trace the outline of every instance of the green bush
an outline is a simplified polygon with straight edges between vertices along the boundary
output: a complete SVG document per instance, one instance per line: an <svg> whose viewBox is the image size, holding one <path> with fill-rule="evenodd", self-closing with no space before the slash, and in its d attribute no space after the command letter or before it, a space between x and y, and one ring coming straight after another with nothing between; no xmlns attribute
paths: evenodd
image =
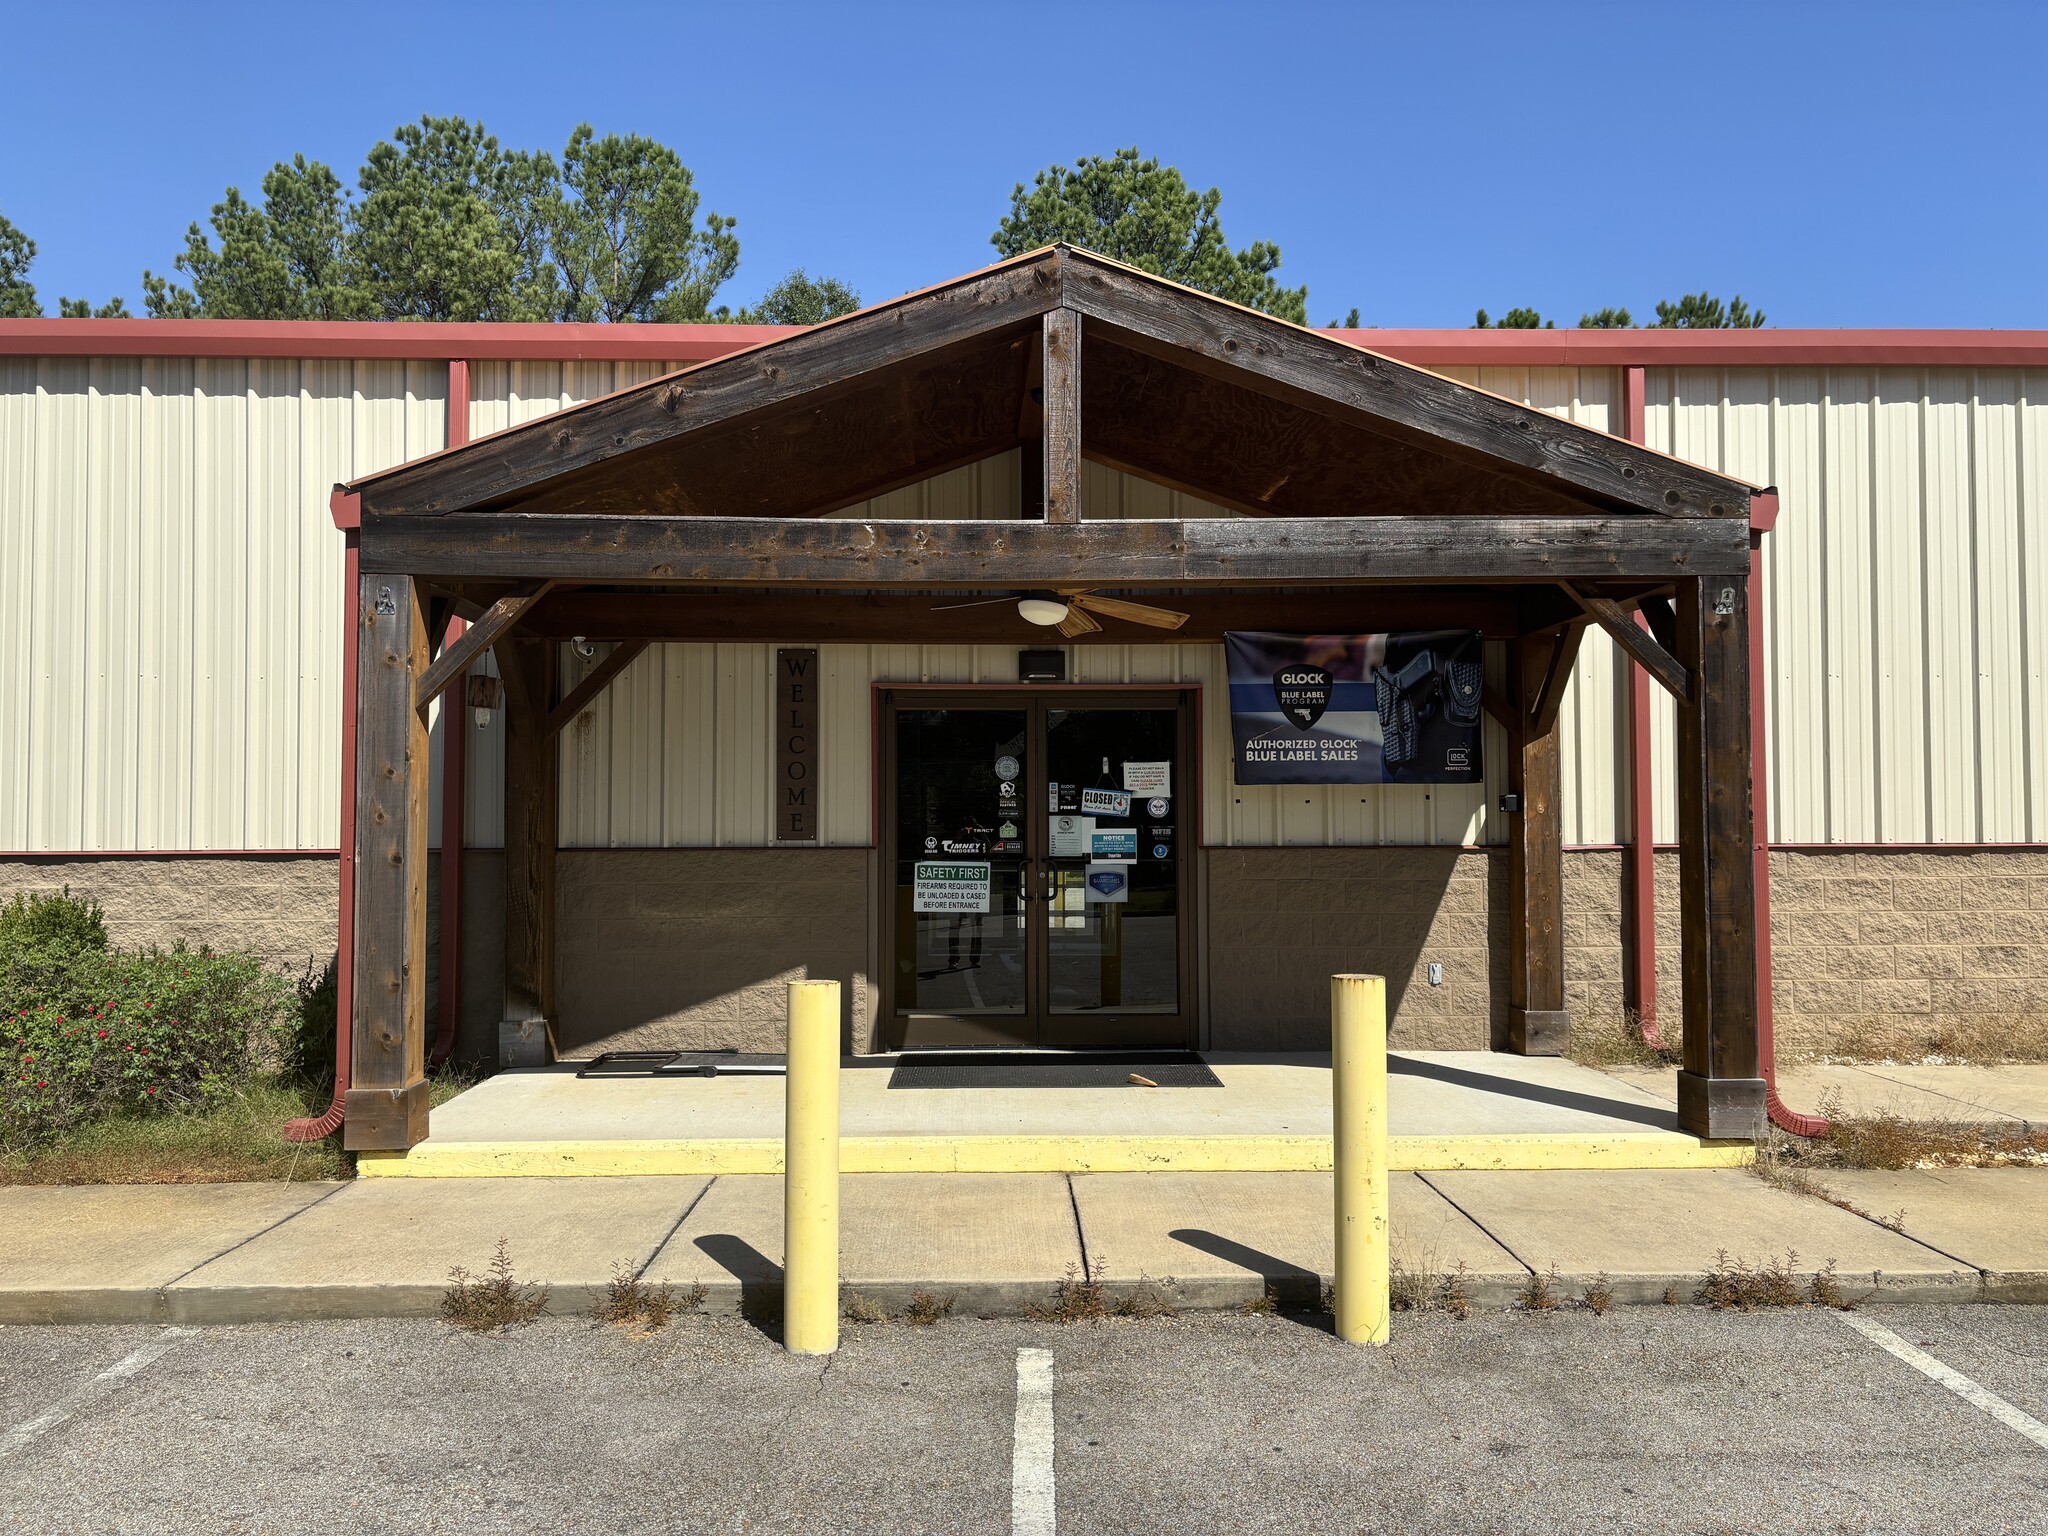
<svg viewBox="0 0 2048 1536"><path fill-rule="evenodd" d="M296 981L296 1004L277 1031L277 1055L280 1074L289 1081L322 1093L332 1091L336 1070L336 1029L338 1005L338 957L331 957L322 968L310 959L303 975Z"/></svg>
<svg viewBox="0 0 2048 1536"><path fill-rule="evenodd" d="M0 1145L19 1149L92 1118L205 1105L233 1091L257 1068L257 1043L273 1039L296 1011L290 983L249 954L177 948L136 953L88 948L67 950L61 941L26 942L16 936L0 941L0 1064Z"/></svg>
<svg viewBox="0 0 2048 1536"><path fill-rule="evenodd" d="M73 898L68 886L60 893L18 894L0 910L0 964L10 948L52 946L65 951L105 951L108 945L102 908L88 898Z"/></svg>

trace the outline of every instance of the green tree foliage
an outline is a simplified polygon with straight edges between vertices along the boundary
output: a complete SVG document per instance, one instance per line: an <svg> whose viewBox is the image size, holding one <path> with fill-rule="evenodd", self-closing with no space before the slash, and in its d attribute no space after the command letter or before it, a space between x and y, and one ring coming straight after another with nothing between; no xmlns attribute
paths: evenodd
<svg viewBox="0 0 2048 1536"><path fill-rule="evenodd" d="M37 249L35 242L3 215L0 215L0 318L36 318L42 316L42 308L36 297L36 290L26 275L34 261Z"/></svg>
<svg viewBox="0 0 2048 1536"><path fill-rule="evenodd" d="M768 291L757 305L733 311L721 308L713 318L736 323L792 325L813 325L859 309L861 296L842 281L828 276L812 279L801 266L794 269Z"/></svg>
<svg viewBox="0 0 2048 1536"><path fill-rule="evenodd" d="M1594 312L1583 314L1578 323L1578 328L1591 329L1623 329L1632 328L1634 324L1630 311L1625 307L1606 307Z"/></svg>
<svg viewBox="0 0 2048 1536"><path fill-rule="evenodd" d="M578 125L562 155L506 149L477 122L429 116L402 126L370 150L352 193L329 167L301 156L272 168L256 201L232 187L211 212L209 232L194 222L175 264L190 286L145 272L145 300L151 316L292 319L557 320L699 320L709 317L712 297L738 268L736 221L709 212L698 222L699 194L676 152L640 135L597 137L590 125Z"/></svg>
<svg viewBox="0 0 2048 1536"><path fill-rule="evenodd" d="M1477 311L1473 328L1534 329L1555 328L1555 322L1546 322L1534 308L1517 308L1508 310L1498 321L1492 319L1484 308Z"/></svg>
<svg viewBox="0 0 2048 1536"><path fill-rule="evenodd" d="M1766 317L1759 311L1751 311L1739 294L1727 304L1703 290L1701 293L1685 295L1677 302L1661 301L1655 306L1658 317L1654 328L1692 328L1696 329L1755 328L1763 326Z"/></svg>
<svg viewBox="0 0 2048 1536"><path fill-rule="evenodd" d="M37 255L36 243L4 216L0 214L0 318L41 318L43 310L27 274ZM63 318L130 318L129 312L119 296L96 308L89 300L60 297L59 316Z"/></svg>
<svg viewBox="0 0 2048 1536"><path fill-rule="evenodd" d="M552 248L561 273L560 318L576 320L700 320L708 316L712 295L738 268L739 246L732 219L709 213L701 231L695 223L700 199L688 170L672 149L639 135L596 137L587 123L574 130L563 157L561 187L548 214Z"/></svg>
<svg viewBox="0 0 2048 1536"><path fill-rule="evenodd" d="M1224 238L1219 219L1220 190L1193 191L1177 169L1146 158L1133 146L1108 158L1083 156L1071 168L1055 164L1038 173L1029 189L1019 182L1013 188L1010 212L990 239L1005 258L1061 241L1076 245L1157 275L1305 325L1307 287L1285 288L1271 275L1281 265L1281 249L1271 242L1256 242L1234 252Z"/></svg>
<svg viewBox="0 0 2048 1536"><path fill-rule="evenodd" d="M271 168L262 181L262 203L253 205L233 186L212 210L210 220L218 247L193 223L175 265L192 278L189 290L147 270L143 277L146 310L154 318L350 320L371 318L375 311L359 279L350 242L350 206L340 180L328 166L299 157Z"/></svg>
<svg viewBox="0 0 2048 1536"><path fill-rule="evenodd" d="M1352 329L1359 328L1361 322L1360 309L1356 306L1352 306L1344 318L1340 319L1333 318L1326 328L1331 329Z"/></svg>

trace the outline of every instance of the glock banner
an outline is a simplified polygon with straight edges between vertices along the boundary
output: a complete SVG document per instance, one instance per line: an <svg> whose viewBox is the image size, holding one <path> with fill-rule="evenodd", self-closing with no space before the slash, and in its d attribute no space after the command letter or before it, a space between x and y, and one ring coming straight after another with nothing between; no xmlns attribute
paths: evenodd
<svg viewBox="0 0 2048 1536"><path fill-rule="evenodd" d="M1230 632L1225 635L1237 785L1481 782L1482 652L1477 631L1441 630L1394 633L1307 636L1264 632Z"/></svg>

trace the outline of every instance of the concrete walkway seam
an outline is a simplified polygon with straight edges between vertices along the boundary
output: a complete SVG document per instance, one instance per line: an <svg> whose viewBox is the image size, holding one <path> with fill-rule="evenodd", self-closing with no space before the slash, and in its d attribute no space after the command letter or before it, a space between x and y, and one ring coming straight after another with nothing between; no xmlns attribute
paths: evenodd
<svg viewBox="0 0 2048 1536"><path fill-rule="evenodd" d="M659 1258L705 1197L718 1182L719 1176L714 1174L688 1202L675 1222L635 1272L637 1278L643 1277Z"/></svg>
<svg viewBox="0 0 2048 1536"><path fill-rule="evenodd" d="M1085 1230L1073 1181L1073 1175L1070 1171L1064 1175L1074 1226L1081 1267L1081 1276L1084 1281L1090 1278L1090 1259Z"/></svg>
<svg viewBox="0 0 2048 1536"><path fill-rule="evenodd" d="M1431 1182L1425 1173L1417 1172L1415 1176L1422 1183L1504 1251L1532 1277L1536 1273L1532 1265L1518 1253L1504 1240L1436 1184Z"/></svg>
<svg viewBox="0 0 2048 1536"><path fill-rule="evenodd" d="M2030 1123L2022 1117L2014 1116L1986 1105L1959 1098L1943 1090L1929 1087L1888 1076L1871 1066L1855 1064L1852 1069L1892 1086L1933 1098L1940 1098L1973 1112L1980 1118L1970 1123L1988 1126L2007 1124L2024 1126Z"/></svg>
<svg viewBox="0 0 2048 1536"><path fill-rule="evenodd" d="M325 1194L263 1228L224 1248L166 1281L158 1288L159 1304L168 1315L170 1289L206 1266L274 1231L323 1204L349 1187L348 1181L341 1181Z"/></svg>

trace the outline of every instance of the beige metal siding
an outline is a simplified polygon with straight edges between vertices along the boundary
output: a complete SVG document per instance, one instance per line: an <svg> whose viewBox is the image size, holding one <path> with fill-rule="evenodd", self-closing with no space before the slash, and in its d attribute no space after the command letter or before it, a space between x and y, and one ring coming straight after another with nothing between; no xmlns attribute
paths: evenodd
<svg viewBox="0 0 2048 1536"><path fill-rule="evenodd" d="M764 846L770 842L772 644L689 644L651 645L565 733L561 750L561 838L564 846ZM1219 644L1067 645L1069 678L1082 684L1183 683L1200 690L1203 703L1203 838L1208 844L1232 846L1423 844L1452 845L1489 841L1496 832L1488 813L1500 794L1504 738L1490 718L1485 724L1489 781L1476 786L1239 787L1232 784L1223 651ZM821 645L819 779L823 844L864 847L873 837L873 711L875 684L1016 684L1016 645ZM586 660L564 647L565 687L587 674L609 647Z"/></svg>
<svg viewBox="0 0 2048 1536"><path fill-rule="evenodd" d="M2048 374L2010 369L1651 369L1646 376L1649 444L1782 492L1778 528L1765 539L1765 665L1770 684L1771 836L1781 842L2004 842L2048 839L2042 768L2048 732L2043 693L2044 627L2041 452L2048 449ZM1671 836L1670 707L1657 706L1658 836Z"/></svg>
<svg viewBox="0 0 2048 1536"><path fill-rule="evenodd" d="M343 547L327 513L332 483L441 448L446 370L437 364L148 359L7 359L0 366L0 850L35 851L334 848L338 840Z"/></svg>

